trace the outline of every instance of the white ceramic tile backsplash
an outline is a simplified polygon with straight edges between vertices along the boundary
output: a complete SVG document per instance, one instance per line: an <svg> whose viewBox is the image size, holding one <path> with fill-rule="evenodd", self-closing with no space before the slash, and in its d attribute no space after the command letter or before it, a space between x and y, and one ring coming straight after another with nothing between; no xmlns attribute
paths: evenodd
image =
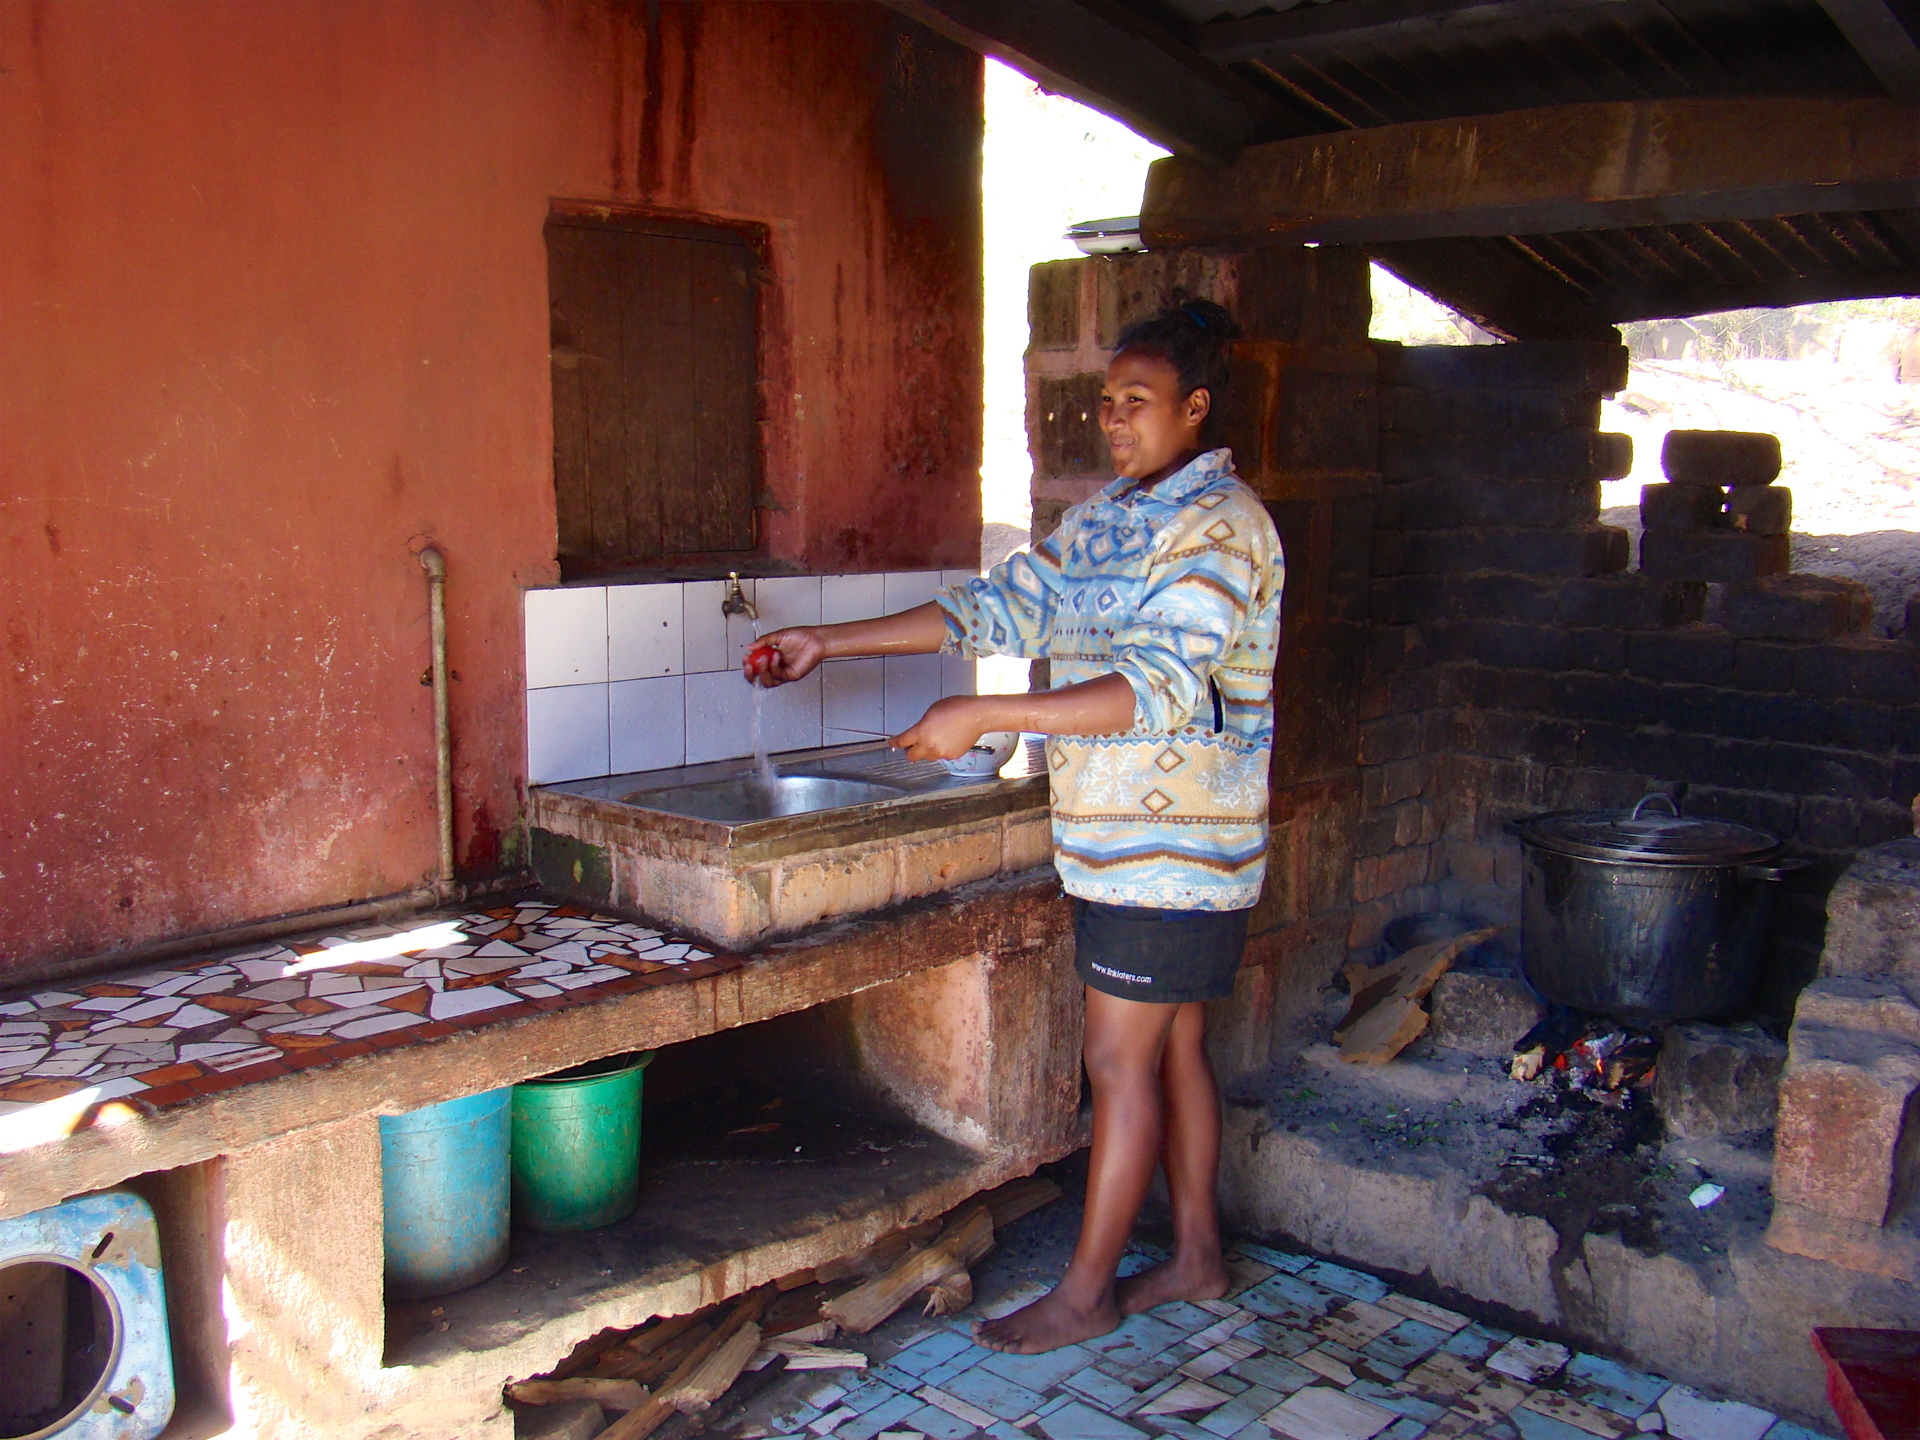
<svg viewBox="0 0 1920 1440"><path fill-rule="evenodd" d="M609 686L610 774L666 768L685 764L685 680L680 675L614 682Z"/></svg>
<svg viewBox="0 0 1920 1440"><path fill-rule="evenodd" d="M525 618L527 682L530 689L601 682L608 680L606 587L595 587L537 590L527 592Z"/></svg>
<svg viewBox="0 0 1920 1440"><path fill-rule="evenodd" d="M740 663L755 636L747 617L722 617L725 581L530 590L525 598L529 776L535 784L739 757L753 753L754 692L740 676ZM940 695L974 692L974 665L956 657L925 656L831 662L805 681L761 694L763 746L773 752L867 739L905 729ZM743 579L742 590L760 613L762 632L791 625L841 622L891 613L927 602L936 590L971 577L970 571Z"/></svg>
<svg viewBox="0 0 1920 1440"><path fill-rule="evenodd" d="M609 679L616 682L682 674L684 670L681 586L673 584L613 586L606 589Z"/></svg>
<svg viewBox="0 0 1920 1440"><path fill-rule="evenodd" d="M542 688L528 691L527 705L529 778L532 783L548 783L610 774L608 684L600 683Z"/></svg>
<svg viewBox="0 0 1920 1440"><path fill-rule="evenodd" d="M889 573L884 577L884 612L890 615L913 608L931 601L935 592L942 587L941 571Z"/></svg>
<svg viewBox="0 0 1920 1440"><path fill-rule="evenodd" d="M932 704L942 697L942 658L939 654L885 657L885 711L887 732L897 735L918 721Z"/></svg>
<svg viewBox="0 0 1920 1440"><path fill-rule="evenodd" d="M752 691L739 674L721 671L686 676L685 763L692 764L751 754Z"/></svg>
<svg viewBox="0 0 1920 1440"><path fill-rule="evenodd" d="M755 597L762 635L789 626L816 625L822 623L821 610L822 581L820 577L778 577L757 579Z"/></svg>
<svg viewBox="0 0 1920 1440"><path fill-rule="evenodd" d="M884 613L885 598L884 594L885 576L881 574L822 576L822 624L842 623L875 617Z"/></svg>
<svg viewBox="0 0 1920 1440"><path fill-rule="evenodd" d="M875 657L830 661L821 667L824 743L849 743L887 733L884 698L884 659Z"/></svg>
<svg viewBox="0 0 1920 1440"><path fill-rule="evenodd" d="M728 581L699 581L682 585L684 664L686 674L739 670L746 651L754 641L752 622L745 615L725 616L721 608L729 589ZM751 579L740 580L742 593L750 603L755 599L757 581Z"/></svg>

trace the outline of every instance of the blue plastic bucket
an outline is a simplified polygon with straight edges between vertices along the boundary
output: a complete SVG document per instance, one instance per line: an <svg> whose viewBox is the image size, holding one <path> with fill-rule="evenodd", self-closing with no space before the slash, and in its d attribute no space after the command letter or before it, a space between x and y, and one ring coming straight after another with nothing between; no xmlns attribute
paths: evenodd
<svg viewBox="0 0 1920 1440"><path fill-rule="evenodd" d="M510 1088L503 1088L381 1119L386 1294L391 1298L416 1299L448 1294L477 1284L503 1269L508 1257L510 1206Z"/></svg>

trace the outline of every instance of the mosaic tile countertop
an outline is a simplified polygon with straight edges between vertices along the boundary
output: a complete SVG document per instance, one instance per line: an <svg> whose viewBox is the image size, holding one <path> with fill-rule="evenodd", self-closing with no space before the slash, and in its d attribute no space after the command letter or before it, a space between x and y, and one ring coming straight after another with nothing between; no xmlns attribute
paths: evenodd
<svg viewBox="0 0 1920 1440"><path fill-rule="evenodd" d="M904 1337L903 1347L864 1371L817 1372L797 1378L761 1427L790 1440L1085 1440L1623 1440L1653 1431L1681 1440L1823 1440L1759 1407L1719 1400L1608 1359L1493 1327L1396 1291L1378 1278L1344 1266L1259 1245L1241 1244L1230 1258L1235 1292L1226 1300L1169 1304L1129 1319L1113 1334L1041 1355L1015 1356L984 1350L969 1337L979 1310ZM1033 1286L983 1307L1002 1315L1044 1292ZM1121 1269L1129 1274L1162 1257L1136 1252Z"/></svg>
<svg viewBox="0 0 1920 1440"><path fill-rule="evenodd" d="M527 901L464 914L439 912L316 938L221 952L118 978L44 990L0 1001L0 1116L86 1089L90 1103L127 1097L153 1107L462 1030L739 968L744 957L713 954L693 942L646 926L571 905Z"/></svg>

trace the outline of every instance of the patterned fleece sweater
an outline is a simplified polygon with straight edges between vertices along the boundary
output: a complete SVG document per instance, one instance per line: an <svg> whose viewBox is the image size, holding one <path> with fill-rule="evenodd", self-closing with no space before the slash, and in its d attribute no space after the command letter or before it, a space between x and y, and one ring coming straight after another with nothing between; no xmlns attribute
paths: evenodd
<svg viewBox="0 0 1920 1440"><path fill-rule="evenodd" d="M1135 691L1135 724L1129 732L1107 736L1054 736L1048 741L1055 861L1067 893L1092 901L1172 909L1235 910L1255 904L1265 872L1273 687L1284 564L1276 529L1259 499L1233 474L1230 450L1211 450L1150 488L1122 478L1066 513L1056 533L982 577L939 594L954 647L966 654L1048 658L1054 688L1118 672Z"/></svg>

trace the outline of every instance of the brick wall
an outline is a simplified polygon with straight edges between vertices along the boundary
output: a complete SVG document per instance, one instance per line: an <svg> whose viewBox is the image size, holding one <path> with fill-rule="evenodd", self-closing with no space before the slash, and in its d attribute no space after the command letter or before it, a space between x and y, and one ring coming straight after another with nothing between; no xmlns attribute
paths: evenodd
<svg viewBox="0 0 1920 1440"><path fill-rule="evenodd" d="M1631 568L1627 534L1598 524L1598 481L1626 473L1627 438L1598 432L1599 398L1625 385L1626 353L1614 347L1570 345L1405 348L1379 346L1382 480L1360 745L1362 791L1350 947L1370 948L1388 918L1422 909L1450 909L1517 923L1519 851L1503 822L1551 808L1628 805L1650 789L1684 789L1685 810L1763 827L1816 864L1781 890L1763 1000L1783 1011L1818 961L1826 892L1857 849L1911 832L1909 801L1920 786L1920 709L1916 709L1916 650L1906 642L1868 639L1860 586L1764 574L1785 561L1761 538L1708 529L1652 558L1657 576Z"/></svg>
<svg viewBox="0 0 1920 1440"><path fill-rule="evenodd" d="M1065 509L1113 478L1096 421L1098 395L1113 343L1124 326L1190 296L1214 299L1230 308L1242 328L1223 433L1243 478L1265 500L1280 532L1288 559L1282 659L1276 687L1278 741L1273 766L1273 835L1268 888L1253 918L1253 940L1242 986L1214 1023L1230 1071L1262 1062L1275 1019L1313 1000L1346 956L1354 865L1353 841L1363 801L1360 766L1361 679L1368 642L1369 567L1378 489L1374 349L1366 337L1370 314L1368 263L1358 251L1325 247L1227 256L1188 251L1061 261L1035 267L1031 278L1028 389L1035 536L1051 532Z"/></svg>

